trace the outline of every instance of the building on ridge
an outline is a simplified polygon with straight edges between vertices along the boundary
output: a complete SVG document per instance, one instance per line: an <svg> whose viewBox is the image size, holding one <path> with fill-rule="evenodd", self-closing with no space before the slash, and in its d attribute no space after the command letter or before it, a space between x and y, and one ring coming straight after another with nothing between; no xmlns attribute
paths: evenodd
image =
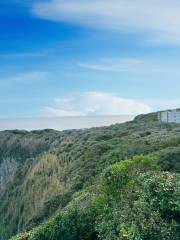
<svg viewBox="0 0 180 240"><path fill-rule="evenodd" d="M159 122L170 123L180 123L180 109L173 109L175 110L170 110L158 112L158 118Z"/></svg>

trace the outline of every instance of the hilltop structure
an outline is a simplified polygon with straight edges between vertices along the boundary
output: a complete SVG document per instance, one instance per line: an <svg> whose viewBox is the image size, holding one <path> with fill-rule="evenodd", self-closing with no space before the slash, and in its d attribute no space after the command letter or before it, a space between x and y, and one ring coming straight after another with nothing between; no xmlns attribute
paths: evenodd
<svg viewBox="0 0 180 240"><path fill-rule="evenodd" d="M173 109L175 110L171 110L163 111L158 113L158 118L159 122L172 123L180 123L180 109Z"/></svg>

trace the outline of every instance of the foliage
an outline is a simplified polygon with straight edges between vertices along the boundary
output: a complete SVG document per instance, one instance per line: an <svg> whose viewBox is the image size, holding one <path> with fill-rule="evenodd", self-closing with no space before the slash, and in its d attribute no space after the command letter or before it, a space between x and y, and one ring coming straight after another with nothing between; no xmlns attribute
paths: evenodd
<svg viewBox="0 0 180 240"><path fill-rule="evenodd" d="M163 218L163 219L168 220L168 221L172 219L177 220L180 224L180 175L170 173L166 172L163 172L157 175L146 174L142 175L141 179L139 180L144 182L143 187L143 193L141 196L144 202L148 203L148 205L152 210L157 211L160 213Z"/></svg>
<svg viewBox="0 0 180 240"><path fill-rule="evenodd" d="M139 178L142 173L150 170L150 174L157 172L156 159L162 170L179 173L180 125L174 124L158 124L157 119L157 114L150 114L137 117L134 121L108 127L66 131L62 132L51 130L34 131L30 132L16 130L0 132L0 224L3 228L0 235L0 240L6 240L17 233L34 228L31 234L35 236L37 231L42 234L46 229L46 224L58 213L67 212L61 219L67 218L71 215L67 208L72 210L76 207L76 214L90 207L92 199L95 212L95 218L99 239L113 239L113 231L117 232L127 238L134 232L137 239L142 232L138 229L144 228L134 220L129 220L134 218L135 214L139 214L139 218L142 224L150 224L146 234L150 233L154 226L160 229L165 229L170 232L177 227L177 210L168 210L168 216L165 210L159 211L162 206L154 210L153 205L144 200L148 192L144 185L146 181ZM158 189L161 185L161 177L157 181L160 185L156 184ZM171 200L170 195L162 195ZM147 219L144 216L147 208ZM158 238L163 240L163 234ZM152 231L161 233L160 230ZM137 212L136 203L139 207ZM140 167L138 161L142 162ZM120 164L124 160L124 165ZM148 196L153 199L153 195ZM155 224L157 221L161 225Z"/></svg>
<svg viewBox="0 0 180 240"><path fill-rule="evenodd" d="M180 181L179 182L180 175L167 173L150 171L150 172L140 174L132 177L137 179L136 180L132 190L127 183L125 188L126 194L122 191L114 193L114 189L111 188L101 193L101 206L97 200L99 210L96 225L96 230L98 233L98 238L103 240L118 239L129 240L133 239L138 240L157 240L162 239L166 240L171 239L178 240L180 236L179 220L180 218L180 193L179 189ZM116 184L116 188L122 189L121 184ZM116 180L120 179L119 183L123 181L118 177ZM117 171L115 175L119 175ZM118 201L114 201L115 197ZM114 178L112 182L114 184Z"/></svg>
<svg viewBox="0 0 180 240"><path fill-rule="evenodd" d="M179 146L177 147L170 147L162 150L157 153L157 155L158 161L164 171L171 171L180 173L180 150Z"/></svg>
<svg viewBox="0 0 180 240"><path fill-rule="evenodd" d="M29 234L27 240L97 240L115 240L119 239L126 240L179 240L179 220L180 208L179 195L180 175L166 172L159 171L156 162L150 156L136 156L131 159L110 166L101 177L99 184L75 194L72 202L67 208L60 212L48 222L42 225ZM87 202L88 197L91 201Z"/></svg>
<svg viewBox="0 0 180 240"><path fill-rule="evenodd" d="M132 159L123 161L119 163L117 163L108 167L104 174L104 181L105 191L111 195L116 197L123 194L127 191L129 192L129 191L133 189L135 184L136 178L136 176L143 172L145 172L149 170L155 170L159 169L154 159L148 156L142 156L144 155L140 156L134 156Z"/></svg>
<svg viewBox="0 0 180 240"><path fill-rule="evenodd" d="M94 229L94 213L93 209L88 207L88 208L83 209L71 208L65 211L61 212L52 220L45 224L38 227L35 231L28 234L24 234L14 238L14 240L62 240L60 239L73 240L78 239L87 240L91 239L94 240L96 239L96 235ZM24 238L25 235L28 238Z"/></svg>

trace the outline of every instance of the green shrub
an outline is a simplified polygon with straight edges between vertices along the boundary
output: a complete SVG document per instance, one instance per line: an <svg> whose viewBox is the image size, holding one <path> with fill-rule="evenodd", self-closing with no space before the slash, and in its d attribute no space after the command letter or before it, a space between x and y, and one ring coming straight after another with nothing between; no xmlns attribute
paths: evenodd
<svg viewBox="0 0 180 240"><path fill-rule="evenodd" d="M152 170L158 170L159 168L155 160L149 156L145 156L141 155L143 156L136 156L129 160L122 161L118 163L109 166L106 170L103 177L103 187L105 192L106 190L106 193L116 197L121 195L133 188L136 180L136 178L140 173Z"/></svg>
<svg viewBox="0 0 180 240"><path fill-rule="evenodd" d="M80 208L71 207L65 211L60 212L56 217L47 223L42 225L36 229L35 230L27 239L30 240L83 240L95 240L96 236L94 228L95 224L94 223L95 220L94 209L90 207L80 209ZM20 238L20 240L23 240L23 238Z"/></svg>
<svg viewBox="0 0 180 240"><path fill-rule="evenodd" d="M144 202L148 203L149 207L154 211L158 211L165 220L169 220L173 219L178 221L179 223L180 221L180 188L179 190L180 184L180 175L166 172L162 172L158 174L143 174L141 178L140 179L141 182L144 182L142 186L143 186L143 193L141 197L142 198Z"/></svg>
<svg viewBox="0 0 180 240"><path fill-rule="evenodd" d="M127 160L110 166L104 174L100 188L100 193L94 200L97 209L96 228L98 235L98 239L103 240L115 240L119 239L126 240L178 240L180 237L179 218L180 220L180 202L179 179L180 175L160 172L156 163L152 158L145 156L137 156L130 160Z"/></svg>

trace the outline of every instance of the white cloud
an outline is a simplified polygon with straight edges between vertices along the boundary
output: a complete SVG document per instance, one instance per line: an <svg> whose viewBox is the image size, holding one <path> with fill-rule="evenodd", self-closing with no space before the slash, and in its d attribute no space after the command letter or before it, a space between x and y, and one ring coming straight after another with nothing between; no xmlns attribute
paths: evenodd
<svg viewBox="0 0 180 240"><path fill-rule="evenodd" d="M174 44L180 44L180 0L153 0L149 1L143 0L76 0L49 0L47 1L36 1L33 7L32 11L36 16L50 20L70 22L93 27L99 27L125 31L142 31L146 34L147 40L152 42L161 43L162 41Z"/></svg>
<svg viewBox="0 0 180 240"><path fill-rule="evenodd" d="M46 107L45 106L44 111L50 114L51 115L61 117L67 116L65 117L76 116L86 116L86 114L82 112L70 110L57 109L57 108Z"/></svg>
<svg viewBox="0 0 180 240"><path fill-rule="evenodd" d="M80 96L75 96L72 98L68 98L68 102L66 98L56 99L55 102L56 106L54 107L45 107L44 111L49 114L55 116L83 116L110 115L133 115L150 112L152 110L150 106L139 101L131 99L127 99L104 92L86 92L79 95Z"/></svg>
<svg viewBox="0 0 180 240"><path fill-rule="evenodd" d="M97 60L93 62L90 62L78 63L78 67L79 65L80 67L92 70L101 71L121 72L151 72L149 73L153 72L157 73L160 72L164 72L164 69L158 68L156 67L158 66L153 66L153 65L150 61L146 61L141 59L130 58L124 59L109 59L105 58L103 59Z"/></svg>

